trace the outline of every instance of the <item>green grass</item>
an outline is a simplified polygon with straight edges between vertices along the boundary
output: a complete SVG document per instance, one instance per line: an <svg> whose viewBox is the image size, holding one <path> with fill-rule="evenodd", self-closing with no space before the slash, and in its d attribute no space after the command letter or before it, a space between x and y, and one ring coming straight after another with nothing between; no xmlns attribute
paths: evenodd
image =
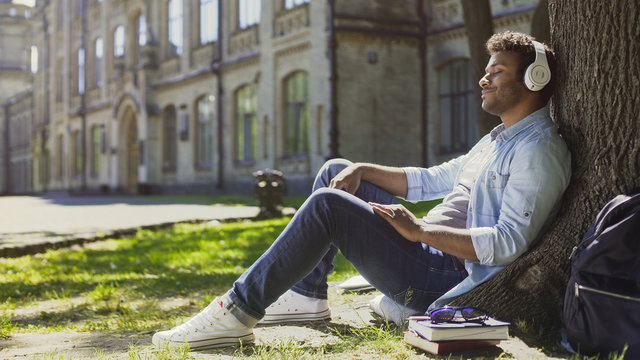
<svg viewBox="0 0 640 360"><path fill-rule="evenodd" d="M200 224L180 224L164 230L140 230L134 237L108 240L69 249L51 250L43 254L11 259L0 259L0 341L21 333L33 334L68 331L102 333L118 338L132 338L129 348L125 349L128 359L192 359L188 348L169 349L138 345L140 339L148 340L153 332L171 327L196 313L231 286L234 280L262 254L289 222L288 218L261 221L226 223L210 227ZM321 326L320 331L339 340L318 345L313 345L285 340L275 344L248 346L213 351L208 353L231 355L235 358L268 359L315 358L388 358L403 359L417 356L416 350L403 345L401 329L389 324L372 325L361 328L330 323ZM341 281L357 272L339 253L329 281ZM418 216L422 216L438 202L404 204ZM54 352L39 357L47 359L72 359L74 355ZM93 356L98 359L111 359L99 348ZM503 353L500 358L509 357Z"/></svg>

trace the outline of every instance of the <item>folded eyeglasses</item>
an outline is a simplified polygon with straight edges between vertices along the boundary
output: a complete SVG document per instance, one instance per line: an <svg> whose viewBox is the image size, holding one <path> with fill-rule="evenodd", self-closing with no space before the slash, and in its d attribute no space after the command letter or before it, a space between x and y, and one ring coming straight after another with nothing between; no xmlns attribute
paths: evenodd
<svg viewBox="0 0 640 360"><path fill-rule="evenodd" d="M431 322L435 324L449 322L453 323L460 322L473 322L483 324L489 318L485 311L469 307L452 307L446 306L441 308L435 309L428 312ZM456 317L457 313L461 316Z"/></svg>

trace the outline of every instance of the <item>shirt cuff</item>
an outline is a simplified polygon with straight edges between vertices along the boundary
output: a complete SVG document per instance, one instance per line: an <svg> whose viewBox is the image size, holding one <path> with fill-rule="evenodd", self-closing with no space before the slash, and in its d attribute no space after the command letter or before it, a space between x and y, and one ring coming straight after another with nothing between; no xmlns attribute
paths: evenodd
<svg viewBox="0 0 640 360"><path fill-rule="evenodd" d="M405 199L409 201L414 201L421 200L422 194L422 178L420 169L416 167L404 167L403 170L406 176L408 189Z"/></svg>
<svg viewBox="0 0 640 360"><path fill-rule="evenodd" d="M468 228L472 239L472 242L475 252L480 264L487 265L492 265L495 259L494 256L494 242L497 235L497 230L493 227L477 227L473 228Z"/></svg>

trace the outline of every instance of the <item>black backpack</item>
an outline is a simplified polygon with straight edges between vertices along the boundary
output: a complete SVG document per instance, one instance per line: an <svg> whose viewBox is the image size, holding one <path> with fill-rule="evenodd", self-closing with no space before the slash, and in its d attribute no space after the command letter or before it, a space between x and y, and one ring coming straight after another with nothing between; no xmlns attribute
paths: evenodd
<svg viewBox="0 0 640 360"><path fill-rule="evenodd" d="M565 296L563 314L565 347L567 341L575 352L585 355L599 354L606 357L609 352L621 352L627 344L626 359L640 359L640 194L630 196L619 195L605 205L581 241L571 254L571 273Z"/></svg>

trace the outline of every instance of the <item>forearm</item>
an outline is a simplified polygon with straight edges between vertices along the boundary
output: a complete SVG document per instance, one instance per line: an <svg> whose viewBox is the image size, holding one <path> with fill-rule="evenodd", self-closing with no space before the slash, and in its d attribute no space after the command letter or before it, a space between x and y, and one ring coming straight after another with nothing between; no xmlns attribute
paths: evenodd
<svg viewBox="0 0 640 360"><path fill-rule="evenodd" d="M459 229L445 226L424 224L417 235L417 240L444 252L462 259L470 260L475 262L479 261L475 251L470 233L467 229Z"/></svg>
<svg viewBox="0 0 640 360"><path fill-rule="evenodd" d="M408 190L407 179L403 169L399 168L367 163L357 163L356 165L358 170L361 174L363 180L373 184L385 190L395 196L405 198Z"/></svg>

